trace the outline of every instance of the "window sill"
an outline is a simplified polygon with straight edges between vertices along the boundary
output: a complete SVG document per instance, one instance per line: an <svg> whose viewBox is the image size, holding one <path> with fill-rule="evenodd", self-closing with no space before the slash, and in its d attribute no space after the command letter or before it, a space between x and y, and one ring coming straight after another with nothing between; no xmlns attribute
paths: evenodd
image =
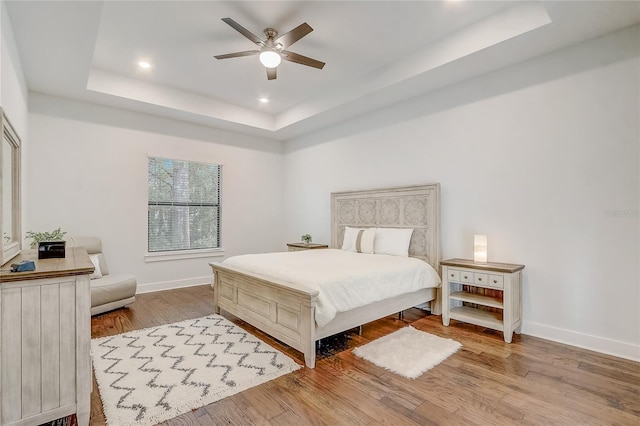
<svg viewBox="0 0 640 426"><path fill-rule="evenodd" d="M145 263L156 262L178 260L213 257L220 257L225 256L225 251L221 248L217 249L187 250L160 252L147 253L145 256Z"/></svg>

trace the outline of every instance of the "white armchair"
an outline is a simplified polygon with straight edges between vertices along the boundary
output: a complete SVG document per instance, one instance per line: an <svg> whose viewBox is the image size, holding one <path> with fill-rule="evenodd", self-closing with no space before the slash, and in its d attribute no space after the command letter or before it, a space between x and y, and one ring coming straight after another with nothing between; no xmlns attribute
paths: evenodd
<svg viewBox="0 0 640 426"><path fill-rule="evenodd" d="M96 268L95 272L91 276L90 284L91 288L91 315L95 315L132 304L135 300L135 296L137 288L137 284L135 276L131 274L110 275L104 254L102 252L102 243L99 237L74 236L67 239L70 246L79 246L84 248L92 259Z"/></svg>

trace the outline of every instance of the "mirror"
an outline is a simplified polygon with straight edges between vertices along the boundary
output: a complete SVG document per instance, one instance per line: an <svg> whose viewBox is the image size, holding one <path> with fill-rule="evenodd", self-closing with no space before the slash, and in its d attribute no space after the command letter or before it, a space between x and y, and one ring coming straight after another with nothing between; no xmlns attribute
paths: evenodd
<svg viewBox="0 0 640 426"><path fill-rule="evenodd" d="M7 172L7 175L2 177L2 200L3 212L12 212L12 174ZM12 170L12 147L6 139L3 139L2 144L2 170ZM2 218L3 220L2 226L4 243L9 243L13 240L12 225L12 214L3 214Z"/></svg>
<svg viewBox="0 0 640 426"><path fill-rule="evenodd" d="M20 207L21 203L20 196L20 140L4 113L0 109L1 117L2 139L0 153L0 199L2 203L0 214L0 254L0 265L4 264L20 253L21 246Z"/></svg>

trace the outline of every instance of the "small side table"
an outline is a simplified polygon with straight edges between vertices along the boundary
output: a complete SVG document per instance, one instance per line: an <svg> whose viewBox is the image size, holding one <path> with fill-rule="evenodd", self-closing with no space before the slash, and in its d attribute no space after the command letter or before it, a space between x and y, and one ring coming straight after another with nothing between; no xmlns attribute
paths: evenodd
<svg viewBox="0 0 640 426"><path fill-rule="evenodd" d="M442 320L444 325L448 327L450 319L474 324L503 332L505 343L511 343L513 332L520 333L522 318L522 271L525 265L489 262L485 263L477 263L471 260L461 259L451 259L439 262L442 267Z"/></svg>
<svg viewBox="0 0 640 426"><path fill-rule="evenodd" d="M318 244L312 243L306 244L301 242L299 243L288 243L287 245L289 253L290 252L296 251L300 251L312 249L327 249L329 245L323 244Z"/></svg>

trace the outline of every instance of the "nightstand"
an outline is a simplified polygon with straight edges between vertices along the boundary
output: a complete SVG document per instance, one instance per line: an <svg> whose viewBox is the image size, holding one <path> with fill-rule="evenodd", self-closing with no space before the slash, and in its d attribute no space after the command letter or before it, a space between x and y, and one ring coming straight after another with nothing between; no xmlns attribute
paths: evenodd
<svg viewBox="0 0 640 426"><path fill-rule="evenodd" d="M477 263L471 260L459 259L451 259L440 262L442 269L442 320L444 325L448 326L451 319L474 324L503 332L505 342L511 343L513 332L520 333L522 318L522 272L524 265L489 262L485 263Z"/></svg>
<svg viewBox="0 0 640 426"><path fill-rule="evenodd" d="M289 252L306 250L313 249L324 249L328 248L328 245L324 244L318 244L312 243L306 244L301 242L299 243L289 243L287 244L288 250Z"/></svg>

